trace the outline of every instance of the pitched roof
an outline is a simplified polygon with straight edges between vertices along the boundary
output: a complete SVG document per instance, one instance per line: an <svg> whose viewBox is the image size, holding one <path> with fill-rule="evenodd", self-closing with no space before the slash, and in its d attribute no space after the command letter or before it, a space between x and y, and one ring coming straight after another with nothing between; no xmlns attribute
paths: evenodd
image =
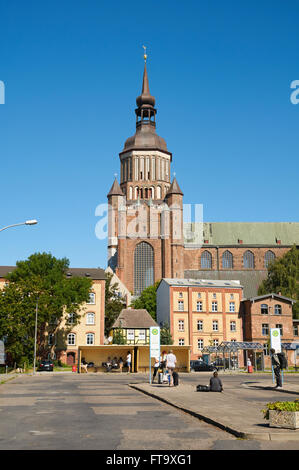
<svg viewBox="0 0 299 470"><path fill-rule="evenodd" d="M209 245L222 245L243 246L238 242L242 239L243 245L254 245L277 246L283 245L290 246L294 244L299 245L299 222L206 222L184 222L184 237L186 245L202 245L205 239L209 242L204 246L208 249ZM280 240L280 244L276 243Z"/></svg>
<svg viewBox="0 0 299 470"><path fill-rule="evenodd" d="M146 309L123 309L113 325L112 328L149 328L153 326L159 326L153 319Z"/></svg>
<svg viewBox="0 0 299 470"><path fill-rule="evenodd" d="M265 299L270 297L273 298L286 301L292 303L292 304L296 302L296 300L291 298L286 297L275 293L270 293L263 295L249 298L245 300L249 300L252 302L256 302L254 301Z"/></svg>
<svg viewBox="0 0 299 470"><path fill-rule="evenodd" d="M115 195L124 196L124 193L123 193L117 180L117 178L116 177L109 192L107 196L107 197Z"/></svg>
<svg viewBox="0 0 299 470"><path fill-rule="evenodd" d="M94 280L104 280L106 279L106 275L104 270L100 268L69 268L66 273L68 277L89 277ZM0 266L0 278L3 278L7 276L7 274L15 270L17 266Z"/></svg>
<svg viewBox="0 0 299 470"><path fill-rule="evenodd" d="M174 176L172 183L167 192L166 197L172 194L176 194L183 195L183 192L181 190L175 177Z"/></svg>
<svg viewBox="0 0 299 470"><path fill-rule="evenodd" d="M185 278L201 279L220 280L239 280L243 288L243 292L244 298L248 298L252 297L257 296L259 286L262 282L267 276L267 271L257 270L248 271L236 270L221 270L217 271L199 270L185 270L184 275Z"/></svg>

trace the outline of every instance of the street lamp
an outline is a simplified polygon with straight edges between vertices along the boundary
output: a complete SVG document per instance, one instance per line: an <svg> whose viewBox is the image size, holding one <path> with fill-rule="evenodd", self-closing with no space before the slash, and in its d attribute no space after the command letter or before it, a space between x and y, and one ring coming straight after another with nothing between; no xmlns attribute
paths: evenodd
<svg viewBox="0 0 299 470"><path fill-rule="evenodd" d="M32 220L28 220L24 222L10 225L4 227L0 229L0 232L6 229L17 226L24 225L34 225L38 223L38 221L34 219Z"/></svg>

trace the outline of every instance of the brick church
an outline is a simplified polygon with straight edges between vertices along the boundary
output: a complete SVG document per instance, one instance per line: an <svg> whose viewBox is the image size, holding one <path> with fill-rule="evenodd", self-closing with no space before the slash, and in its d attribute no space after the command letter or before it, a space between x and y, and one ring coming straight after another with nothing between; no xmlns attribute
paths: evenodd
<svg viewBox="0 0 299 470"><path fill-rule="evenodd" d="M244 296L248 298L257 295L258 287L267 274L267 267L276 257L280 257L289 250L292 245L299 245L299 223L291 222L272 223L226 222L183 222L183 193L175 176L171 182L172 153L168 150L166 141L156 133L156 115L155 98L150 93L147 69L145 62L141 95L136 98L136 133L127 139L120 154L120 183L116 177L108 194L108 264L128 290L137 296L146 288L162 278L182 279L239 280L244 288Z"/></svg>

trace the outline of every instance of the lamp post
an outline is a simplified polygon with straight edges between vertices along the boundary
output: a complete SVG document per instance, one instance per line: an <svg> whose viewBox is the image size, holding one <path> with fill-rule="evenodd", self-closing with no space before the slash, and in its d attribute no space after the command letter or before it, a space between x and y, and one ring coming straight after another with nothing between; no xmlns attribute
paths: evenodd
<svg viewBox="0 0 299 470"><path fill-rule="evenodd" d="M10 225L4 227L0 229L0 232L4 230L9 228L18 226L23 225L34 225L38 223L38 221L34 219L32 220L28 220L24 222Z"/></svg>
<svg viewBox="0 0 299 470"><path fill-rule="evenodd" d="M37 297L36 306L35 323L35 331L34 348L34 357L33 370L33 374L37 373L36 372L36 355L37 337L37 326L38 308L38 299Z"/></svg>

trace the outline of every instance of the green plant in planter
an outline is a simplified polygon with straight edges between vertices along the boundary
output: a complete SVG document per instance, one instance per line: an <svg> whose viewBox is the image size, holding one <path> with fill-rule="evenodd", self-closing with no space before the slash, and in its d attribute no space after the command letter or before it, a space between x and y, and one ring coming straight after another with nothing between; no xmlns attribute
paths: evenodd
<svg viewBox="0 0 299 470"><path fill-rule="evenodd" d="M283 411L295 412L299 412L299 401L297 398L295 401L291 402L277 402L267 403L266 405L266 409L261 410L264 414L264 419L269 419L269 412L270 410Z"/></svg>

